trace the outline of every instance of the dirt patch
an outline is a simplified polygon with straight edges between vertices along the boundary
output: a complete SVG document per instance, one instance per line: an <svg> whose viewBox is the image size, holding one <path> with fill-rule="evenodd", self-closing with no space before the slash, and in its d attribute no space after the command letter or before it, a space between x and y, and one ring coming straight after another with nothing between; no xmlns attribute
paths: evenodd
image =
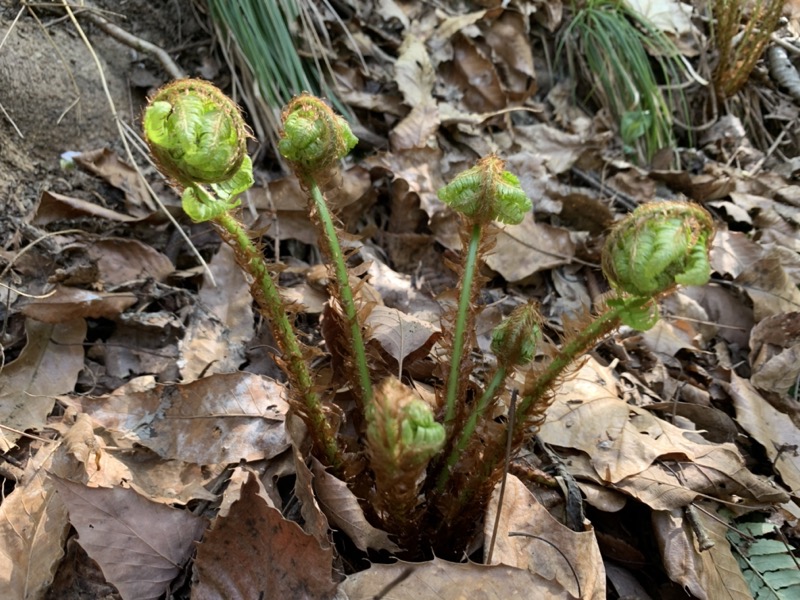
<svg viewBox="0 0 800 600"><path fill-rule="evenodd" d="M4 216L13 218L28 215L44 189L70 193L90 185L83 174L61 170L59 157L65 151L85 151L104 146L120 146L119 136L96 63L72 24L56 13L39 12L40 23L25 11L15 23L18 8L0 9L0 39L8 33L0 52L0 104L7 114L0 117L0 198L5 198ZM82 17L80 22L95 50L118 114L128 123L136 123L147 88L168 80L158 64L149 57L117 42ZM127 18L108 16L129 32L157 45L180 44L202 31L196 23L189 1L175 2L106 2L107 8ZM0 228L0 241L6 241L16 228L6 222Z"/></svg>

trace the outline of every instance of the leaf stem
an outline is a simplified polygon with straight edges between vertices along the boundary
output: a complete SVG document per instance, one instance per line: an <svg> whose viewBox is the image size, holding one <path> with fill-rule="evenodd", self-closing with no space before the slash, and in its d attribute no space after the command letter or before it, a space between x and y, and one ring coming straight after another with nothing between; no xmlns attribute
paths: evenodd
<svg viewBox="0 0 800 600"><path fill-rule="evenodd" d="M517 416L509 435L515 440L530 423L529 418L531 413L535 411L543 415L550 403L549 399L543 402L549 392L554 388L565 369L592 347L596 342L616 329L622 322L621 315L627 311L640 309L655 300L649 297L629 297L622 300L618 305L611 307L593 321L563 346L554 359L538 377L532 386L524 390L525 395L517 408ZM460 507L455 514L469 504L489 481L494 481L494 476L505 455L505 450L499 439L495 439L486 450L484 460L481 465L479 473L474 473L465 479L465 486L459 494L456 503Z"/></svg>
<svg viewBox="0 0 800 600"><path fill-rule="evenodd" d="M518 417L515 428L518 432L526 427L528 412L538 406L546 393L554 387L558 379L577 357L581 356L591 348L597 341L610 333L621 324L621 315L627 311L639 309L654 300L648 297L629 297L618 305L610 308L591 322L564 345L544 371L537 377L533 386L526 390L518 408Z"/></svg>
<svg viewBox="0 0 800 600"><path fill-rule="evenodd" d="M450 476L452 469L467 446L476 427L478 419L481 417L490 403L496 395L497 390L506 377L507 369L500 364L474 409L470 414L456 444L452 449L447 459L446 463L440 472L437 481L436 493L442 493Z"/></svg>
<svg viewBox="0 0 800 600"><path fill-rule="evenodd" d="M458 306L452 347L451 364L447 385L445 422L450 422L455 418L457 400L459 396L460 381L459 379L460 365L465 348L465 341L467 325L469 317L472 313L470 303L473 293L473 287L477 265L477 256L483 227L478 223L473 224L461 282L461 289Z"/></svg>
<svg viewBox="0 0 800 600"><path fill-rule="evenodd" d="M254 277L258 291L254 296L266 313L273 335L286 363L287 374L298 395L302 399L310 421L309 425L313 430L313 437L321 447L322 454L331 466L338 468L343 462L332 427L326 418L320 398L314 388L313 380L293 326L287 315L283 301L271 275L263 256L240 223L226 212L214 217L213 221L228 234L228 238L241 259L242 266Z"/></svg>
<svg viewBox="0 0 800 600"><path fill-rule="evenodd" d="M371 410L373 390L366 355L366 351L353 294L349 281L349 274L338 238L336 228L324 197L316 181L311 177L306 177L306 182L317 213L323 226L324 236L327 242L329 255L333 264L341 301L350 330L350 344L357 372L359 391L364 407L365 413Z"/></svg>

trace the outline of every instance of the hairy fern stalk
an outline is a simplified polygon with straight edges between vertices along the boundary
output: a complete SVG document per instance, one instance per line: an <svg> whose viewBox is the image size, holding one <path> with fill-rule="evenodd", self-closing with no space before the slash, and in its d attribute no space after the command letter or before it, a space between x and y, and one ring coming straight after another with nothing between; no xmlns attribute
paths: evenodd
<svg viewBox="0 0 800 600"><path fill-rule="evenodd" d="M248 134L237 107L217 89L202 80L181 80L164 87L151 101L144 118L145 135L158 165L182 193L183 210L195 221L210 221L235 251L239 265L253 277L252 295L271 328L279 351L278 363L288 376L290 409L306 423L314 455L355 491L369 520L395 537L406 558L458 556L467 548L483 515L490 493L503 472L504 449L510 437L516 451L543 420L560 378L573 362L621 324L646 330L658 319L658 300L679 285L701 285L709 279L708 249L714 232L711 219L704 209L683 202L643 205L611 231L604 250L603 269L614 291L604 310L547 353L549 360L534 360L542 348L541 321L536 303L530 302L512 311L492 333L493 367L481 383L471 379L476 344L474 326L481 309L476 301L485 280L480 274L482 260L493 246L499 223L519 223L532 207L518 181L498 156L488 155L438 192L441 199L460 215L464 250L457 265L459 302L443 316L441 342L430 358L440 365L424 383L435 391L433 398L421 396L407 366L398 374L365 341L365 321L372 305L361 298L361 286L342 249L338 223L324 192L341 159L358 143L346 122L318 98L305 94L289 102L282 115L284 128L278 148L293 168L308 196L309 209L330 274L330 298L323 340L343 367L322 381L310 367L311 353L301 342L277 287L277 266L270 264L236 218L237 196L252 184L252 165L243 147ZM519 397L517 416L512 424L503 414L513 387ZM338 429L343 417L354 429L344 436ZM354 408L345 413L343 398Z"/></svg>

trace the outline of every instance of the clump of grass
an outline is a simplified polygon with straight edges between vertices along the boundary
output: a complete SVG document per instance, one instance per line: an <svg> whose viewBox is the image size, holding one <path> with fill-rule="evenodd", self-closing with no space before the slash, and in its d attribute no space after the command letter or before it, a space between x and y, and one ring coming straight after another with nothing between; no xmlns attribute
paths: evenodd
<svg viewBox="0 0 800 600"><path fill-rule="evenodd" d="M573 77L580 71L581 77L592 84L588 95L609 111L616 123L627 153L643 162L650 162L657 151L675 145L672 111L676 107L683 113L687 112L685 99L681 93L672 91L678 82L686 79L687 70L674 43L647 19L618 0L588 0L583 6L574 10L573 16L559 42L559 55L565 47L569 50L569 62Z"/></svg>
<svg viewBox="0 0 800 600"><path fill-rule="evenodd" d="M274 146L277 142L281 128L279 108L285 105L296 95L306 92L331 98L339 111L346 113L346 109L336 101L335 95L325 79L324 73L331 70L327 58L329 41L320 37L319 31L325 32L325 26L317 27L315 21L321 21L317 8L306 0L242 0L235 2L227 0L207 0L211 16L226 33L240 59L239 68L255 80L252 88L242 90L246 103L251 111L258 137L267 137ZM302 58L297 48L299 39L307 40L312 59Z"/></svg>
<svg viewBox="0 0 800 600"><path fill-rule="evenodd" d="M744 0L715 0L712 5L714 20L714 41L719 54L719 59L715 69L713 78L716 94L723 100L729 98L742 89L770 40L770 36L777 26L784 4L784 0L758 0L751 2Z"/></svg>

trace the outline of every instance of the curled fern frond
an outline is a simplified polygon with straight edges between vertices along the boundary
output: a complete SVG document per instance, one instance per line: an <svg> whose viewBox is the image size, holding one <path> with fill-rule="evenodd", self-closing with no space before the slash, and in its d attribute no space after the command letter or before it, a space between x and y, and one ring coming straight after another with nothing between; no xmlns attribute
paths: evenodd
<svg viewBox="0 0 800 600"><path fill-rule="evenodd" d="M367 444L375 480L376 510L386 516L384 525L391 531L403 537L414 534L412 523L425 470L429 462L444 446L446 435L445 428L435 420L430 406L418 398L398 379L389 377L375 387L374 408L367 413Z"/></svg>
<svg viewBox="0 0 800 600"><path fill-rule="evenodd" d="M237 176L245 161L248 132L244 121L236 104L212 84L198 79L184 79L171 82L159 89L151 100L144 114L144 132L152 154L156 160L161 171L186 188L194 184L221 184Z"/></svg>
<svg viewBox="0 0 800 600"><path fill-rule="evenodd" d="M464 214L476 223L485 224L495 220L510 224L519 224L527 212L531 210L532 204L521 187L517 177L504 169L504 162L496 156L490 155L480 160L476 166L461 173L450 183L438 192L439 198L455 210Z"/></svg>
<svg viewBox="0 0 800 600"><path fill-rule="evenodd" d="M668 291L678 285L704 285L710 278L710 267L708 254L714 233L713 222L708 212L700 206L684 202L660 202L642 205L617 225L607 238L602 257L603 271L614 289L636 297L653 297Z"/></svg>
<svg viewBox="0 0 800 600"><path fill-rule="evenodd" d="M541 341L540 315L535 303L529 302L514 309L509 316L496 327L492 333L491 349L498 359L499 363L508 368L529 363L533 360L537 344Z"/></svg>
<svg viewBox="0 0 800 600"><path fill-rule="evenodd" d="M358 142L346 121L335 113L327 104L317 97L307 94L302 94L291 101L286 107L282 115L284 129L278 148L282 156L291 162L301 178L318 177L347 155Z"/></svg>

